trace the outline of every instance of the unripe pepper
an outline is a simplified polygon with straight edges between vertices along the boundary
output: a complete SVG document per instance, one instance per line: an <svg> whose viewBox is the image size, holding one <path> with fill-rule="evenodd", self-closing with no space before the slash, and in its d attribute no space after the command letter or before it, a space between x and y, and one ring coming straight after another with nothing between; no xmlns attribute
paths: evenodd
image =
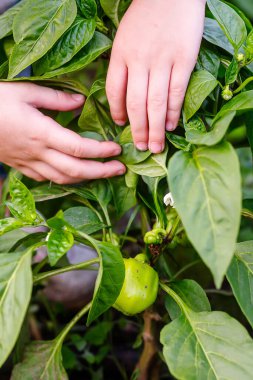
<svg viewBox="0 0 253 380"><path fill-rule="evenodd" d="M149 245L152 244L162 244L163 240L166 235L166 231L164 229L160 228L156 228L152 230L147 232L144 237L144 242Z"/></svg>
<svg viewBox="0 0 253 380"><path fill-rule="evenodd" d="M135 258L124 259L125 269L125 278L122 289L113 307L120 311L126 315L133 315L140 313L146 309L154 303L156 299L158 291L158 286L159 280L157 272L148 264L143 262L145 254L135 256L137 257Z"/></svg>

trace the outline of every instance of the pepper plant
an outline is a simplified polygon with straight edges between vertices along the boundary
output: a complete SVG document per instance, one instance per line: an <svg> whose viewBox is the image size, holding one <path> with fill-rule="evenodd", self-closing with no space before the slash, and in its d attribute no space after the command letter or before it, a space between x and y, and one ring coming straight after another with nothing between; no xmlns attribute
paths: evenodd
<svg viewBox="0 0 253 380"><path fill-rule="evenodd" d="M64 272L80 269L92 269L98 272L92 300L79 311L60 333L47 340L27 343L22 357L12 370L11 380L27 379L40 380L69 379L62 362L61 346L77 323L103 329L101 319L113 307L134 318L144 321L140 328L141 346L132 379L158 379L159 375L152 372L151 364L154 360L166 379L199 380L209 379L252 380L253 342L252 338L253 316L252 290L253 286L253 233L249 230L245 235L244 226L252 227L253 211L253 193L245 193L245 182L240 170L240 148L253 151L253 26L241 10L221 0L207 0L205 27L200 53L188 87L178 128L172 133L166 132L166 146L161 155L138 151L133 144L130 126L118 127L111 119L105 93L105 80L113 37L130 0L69 0L41 1L23 0L0 17L0 77L2 81L28 81L86 95L86 101L80 114L60 113L52 116L65 127L70 128L84 136L100 140L114 140L122 146L122 153L118 158L127 166L127 172L124 176L87 182L69 186L50 183L39 184L30 181L10 169L2 197L0 228L1 239L0 256L0 366L4 365L16 344L32 298L51 276ZM81 243L91 247L97 252L97 258L69 266L63 258L74 244ZM219 306L215 301L215 294L221 297L230 296L238 305L237 312L228 313L224 302ZM48 255L39 264L33 258L40 246L46 246ZM29 66L32 66L32 77L15 77ZM57 209L50 207L57 199ZM38 232L35 227L43 227L43 232ZM136 317L131 315L144 311ZM116 316L120 312L113 309ZM142 254L134 259L136 253Z"/></svg>

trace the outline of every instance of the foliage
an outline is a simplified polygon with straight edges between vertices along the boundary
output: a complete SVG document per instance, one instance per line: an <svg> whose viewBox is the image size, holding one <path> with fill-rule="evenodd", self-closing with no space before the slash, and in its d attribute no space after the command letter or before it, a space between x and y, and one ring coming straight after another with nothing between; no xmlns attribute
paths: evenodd
<svg viewBox="0 0 253 380"><path fill-rule="evenodd" d="M111 355L123 379L128 378L107 340L108 335L114 329L123 329L133 321L138 326L134 348L144 347L132 379L141 378L143 371L153 360L146 353L151 346L163 378L190 379L251 379L253 354L252 328L253 324L252 270L253 238L252 229L253 203L252 194L247 190L241 148L253 151L252 115L253 105L253 30L250 22L240 9L220 0L208 0L204 36L198 60L189 84L179 125L175 133L166 133L167 142L163 153L156 155L138 151L133 144L130 127L120 128L112 122L105 93L105 80L112 40L121 19L130 3L130 0L74 0L40 1L24 0L0 17L0 46L6 52L0 67L1 81L32 81L43 85L85 94L87 99L80 116L58 114L54 118L82 135L100 140L114 140L122 145L122 154L118 157L127 167L126 176L105 180L97 180L70 186L47 184L39 185L10 171L3 198L4 205L13 216L5 216L1 207L0 236L0 366L4 364L14 347L18 350L26 320L33 314L32 307L47 279L57 274L73 270L94 270L98 272L92 301L81 309L61 331L57 328L45 334L46 339L27 343L23 354L16 359L11 379L67 379L73 369L88 371L91 379L102 379L101 368L106 356ZM119 314L111 308L118 298L125 280L124 260L139 252L144 252L159 275L159 295L155 304L139 317L117 319ZM65 257L72 246L81 243L93 248L97 253L97 258L69 266ZM83 322L78 321L86 314L89 327L83 334L69 332L78 324L83 328ZM40 246L46 247L48 255L38 264L33 258ZM32 64L33 76L29 78L15 76ZM162 199L170 190L176 206L165 205ZM226 296L237 302L239 307L226 307ZM163 349L163 354L158 344L159 336ZM44 228L42 232L37 232L36 227ZM218 304L215 295L221 298ZM89 79L92 71L93 83Z"/></svg>

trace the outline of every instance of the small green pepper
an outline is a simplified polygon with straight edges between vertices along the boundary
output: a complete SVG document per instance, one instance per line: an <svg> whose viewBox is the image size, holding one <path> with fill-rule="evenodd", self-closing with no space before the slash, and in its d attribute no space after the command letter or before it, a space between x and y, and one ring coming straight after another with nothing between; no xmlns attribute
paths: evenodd
<svg viewBox="0 0 253 380"><path fill-rule="evenodd" d="M163 240L166 235L166 231L164 229L160 228L156 228L152 230L147 232L144 237L144 242L149 245L152 244L162 244Z"/></svg>
<svg viewBox="0 0 253 380"><path fill-rule="evenodd" d="M144 258L142 253L143 256L137 255L137 259L134 258L124 259L125 269L125 279L120 293L113 307L120 311L126 315L134 315L140 313L146 309L154 303L156 299L158 291L158 286L159 280L157 272L151 267L147 264L142 262Z"/></svg>

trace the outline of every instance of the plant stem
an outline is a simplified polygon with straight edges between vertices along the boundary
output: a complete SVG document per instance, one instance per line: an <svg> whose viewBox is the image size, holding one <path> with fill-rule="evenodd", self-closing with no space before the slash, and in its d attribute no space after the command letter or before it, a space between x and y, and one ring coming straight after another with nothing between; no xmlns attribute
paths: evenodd
<svg viewBox="0 0 253 380"><path fill-rule="evenodd" d="M241 211L242 216L243 216L247 218L253 219L253 212L250 211L246 209L242 209L242 213Z"/></svg>
<svg viewBox="0 0 253 380"><path fill-rule="evenodd" d="M63 273L75 270L79 270L87 268L85 269L88 270L97 270L96 268L92 267L91 268L89 267L93 265L99 263L99 259L97 259L99 258L93 259L77 264L71 265L61 268L50 271L37 275L34 276L33 281L35 283L39 282L53 276Z"/></svg>
<svg viewBox="0 0 253 380"><path fill-rule="evenodd" d="M159 283L161 288L169 295L170 295L179 306L182 309L180 310L185 310L186 306L178 295L168 286L161 282Z"/></svg>
<svg viewBox="0 0 253 380"><path fill-rule="evenodd" d="M93 302L90 302L74 316L74 317L65 327L58 336L57 339L57 341L61 344L69 332L78 321L88 312L91 307L92 303Z"/></svg>
<svg viewBox="0 0 253 380"><path fill-rule="evenodd" d="M253 81L253 76L250 76L252 77L247 78L237 89L233 91L233 94L237 94L238 93L247 85L251 82Z"/></svg>

